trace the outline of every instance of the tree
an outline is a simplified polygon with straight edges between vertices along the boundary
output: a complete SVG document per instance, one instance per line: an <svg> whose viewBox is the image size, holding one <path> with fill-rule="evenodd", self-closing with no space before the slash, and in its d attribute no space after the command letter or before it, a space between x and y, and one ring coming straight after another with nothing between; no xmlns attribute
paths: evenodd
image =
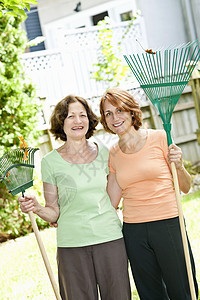
<svg viewBox="0 0 200 300"><path fill-rule="evenodd" d="M17 16L21 16L26 17L25 11L24 11L25 9L30 10L30 4L37 4L37 1L33 0L0 0L0 17L5 14L11 14Z"/></svg>
<svg viewBox="0 0 200 300"><path fill-rule="evenodd" d="M36 146L35 140L39 135L39 131L37 130L38 112L40 105L37 101L35 88L31 81L26 77L21 57L24 52L27 45L27 39L25 31L21 29L21 25L22 17L5 14L0 19L0 129L0 157L11 148L19 146L19 141L18 136L23 136L29 146L33 145ZM1 217L0 222L0 241L26 234L32 230L27 216L18 210L18 205L17 196L11 196L3 183L0 183L0 213ZM49 225L45 222L40 220L38 221L39 228L43 228ZM41 186L34 183L34 188L41 194Z"/></svg>
<svg viewBox="0 0 200 300"><path fill-rule="evenodd" d="M17 17L5 15L0 18L0 129L0 155L7 150L8 150L15 145L19 145L19 141L18 136L22 136L31 143L38 135L36 127L38 116L38 106L36 96L36 91L34 86L28 78L26 78L21 59L21 56L25 49L27 44L26 32L22 30L20 26L21 21L21 17L17 16Z"/></svg>

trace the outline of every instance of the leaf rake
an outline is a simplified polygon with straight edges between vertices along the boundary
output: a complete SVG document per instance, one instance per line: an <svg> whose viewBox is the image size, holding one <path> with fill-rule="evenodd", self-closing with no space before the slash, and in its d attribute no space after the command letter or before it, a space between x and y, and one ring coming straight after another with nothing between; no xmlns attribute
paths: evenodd
<svg viewBox="0 0 200 300"><path fill-rule="evenodd" d="M167 49L154 52L145 51L145 53L128 55L123 55L126 61L137 80L149 99L158 111L163 122L163 126L167 136L168 146L172 144L171 131L171 119L173 111L184 89L187 84L196 65L200 58L200 49L199 47L200 43L197 39L196 41L187 43L177 47L170 47ZM179 216L180 225L185 257L190 289L192 300L196 300L196 296L191 268L191 263L189 254L187 238L185 229L184 220L179 189L178 179L175 164L171 163L172 172Z"/></svg>
<svg viewBox="0 0 200 300"><path fill-rule="evenodd" d="M8 152L0 158L0 179L6 186L11 194L15 195L21 192L23 197L26 189L33 186L33 178L34 158L34 154L40 148L34 148L29 147L25 148L19 149L14 149ZM31 210L28 214L34 231L43 260L53 289L57 300L61 300L61 299L53 274L46 252L42 241L40 236L39 231L34 215Z"/></svg>
<svg viewBox="0 0 200 300"><path fill-rule="evenodd" d="M21 192L23 196L26 189L33 186L33 178L34 158L34 154L39 148L28 148L24 149L15 149L8 152L0 158L0 178L4 183L9 190L9 191L13 196ZM26 155L24 154L26 150Z"/></svg>

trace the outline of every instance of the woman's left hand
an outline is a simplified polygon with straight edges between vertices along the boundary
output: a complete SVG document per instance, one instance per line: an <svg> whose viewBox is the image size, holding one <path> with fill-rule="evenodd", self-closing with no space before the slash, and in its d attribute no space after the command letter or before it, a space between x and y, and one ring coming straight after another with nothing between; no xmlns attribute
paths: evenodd
<svg viewBox="0 0 200 300"><path fill-rule="evenodd" d="M182 152L180 148L174 144L171 144L168 148L168 159L169 163L174 163L177 170L179 184L180 190L184 193L188 193L190 189L191 185L191 177L190 175L184 167L182 160Z"/></svg>
<svg viewBox="0 0 200 300"><path fill-rule="evenodd" d="M183 167L182 156L182 152L180 148L176 145L175 144L171 144L168 148L168 159L169 163L170 163L174 162L177 170L183 170L184 166Z"/></svg>

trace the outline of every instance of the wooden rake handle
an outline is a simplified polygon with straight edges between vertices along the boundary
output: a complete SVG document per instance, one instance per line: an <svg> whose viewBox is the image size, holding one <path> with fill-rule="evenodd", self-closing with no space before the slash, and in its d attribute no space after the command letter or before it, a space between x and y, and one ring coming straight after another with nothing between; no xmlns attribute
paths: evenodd
<svg viewBox="0 0 200 300"><path fill-rule="evenodd" d="M32 211L31 210L28 214L35 234L42 257L48 274L50 280L57 300L62 300L60 295L59 292L54 276L48 259L43 243L40 236L38 227L36 223L35 217Z"/></svg>
<svg viewBox="0 0 200 300"><path fill-rule="evenodd" d="M176 168L174 163L172 161L171 166L174 183L176 198L178 210L180 227L181 231L182 238L184 251L186 264L187 271L190 289L191 295L191 299L193 300L197 300L195 291L193 278L191 266L191 262L189 252L188 244L185 227L183 213L181 201L181 197L179 189L179 185L178 180Z"/></svg>

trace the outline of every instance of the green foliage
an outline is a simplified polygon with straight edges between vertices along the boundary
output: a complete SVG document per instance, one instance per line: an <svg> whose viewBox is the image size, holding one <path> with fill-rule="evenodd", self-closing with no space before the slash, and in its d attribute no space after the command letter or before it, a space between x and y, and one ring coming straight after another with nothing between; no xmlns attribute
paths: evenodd
<svg viewBox="0 0 200 300"><path fill-rule="evenodd" d="M35 148L36 144L35 140L39 135L39 130L37 132L38 110L41 106L37 103L36 94L36 90L32 83L25 75L21 59L21 55L24 53L27 43L26 33L20 27L22 18L18 16L16 17L5 14L0 19L0 102L0 157L12 148L18 147L20 142L17 136L23 136L29 146L33 145ZM4 184L0 183L0 213L1 217L0 222L0 236L6 239L15 237L26 234L32 230L28 216L23 214L19 211L17 198L9 194ZM39 220L41 227L46 226L44 221Z"/></svg>
<svg viewBox="0 0 200 300"><path fill-rule="evenodd" d="M23 136L29 145L39 134L36 128L38 117L38 110L39 106L37 102L35 88L28 77L26 78L21 60L21 56L24 52L27 42L26 33L20 28L21 18L6 15L0 18L0 83L1 81L0 90L0 129L1 127L0 136L0 155L1 155L15 145L18 146L19 142L18 136Z"/></svg>
<svg viewBox="0 0 200 300"><path fill-rule="evenodd" d="M37 1L33 0L1 0L0 3L0 17L5 14L11 14L9 15L19 16L23 18L26 18L25 9L30 10L30 4L37 4Z"/></svg>
<svg viewBox="0 0 200 300"><path fill-rule="evenodd" d="M183 160L185 161L183 161L185 169L187 170L190 175L197 175L200 171L200 167L197 163L197 165L192 164L190 161Z"/></svg>
<svg viewBox="0 0 200 300"><path fill-rule="evenodd" d="M123 65L122 60L122 55L121 44L123 40L126 36L130 29L133 25L133 21L138 17L139 13L137 13L134 17L129 23L129 25L121 40L115 41L113 37L113 31L110 17L107 17L103 20L98 22L99 29L99 33L98 35L100 47L99 47L97 55L97 63L93 64L94 68L94 72L91 72L92 76L91 78L95 79L97 81L102 81L107 82L108 87L111 82L113 86L117 86L124 80L125 82L130 75L130 70L128 66Z"/></svg>

